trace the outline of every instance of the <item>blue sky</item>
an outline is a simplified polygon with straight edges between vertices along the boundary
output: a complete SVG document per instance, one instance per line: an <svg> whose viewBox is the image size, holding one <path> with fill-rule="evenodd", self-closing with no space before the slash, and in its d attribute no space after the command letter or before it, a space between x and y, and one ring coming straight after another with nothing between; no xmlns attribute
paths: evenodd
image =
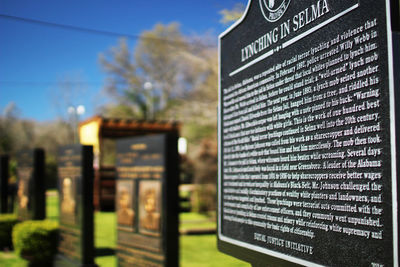
<svg viewBox="0 0 400 267"><path fill-rule="evenodd" d="M187 35L211 32L216 36L228 27L219 23L220 17L219 11L225 8L231 8L237 3L247 4L247 0L205 0L185 1L181 0L167 1L154 0L150 1L122 0L111 1L101 0L87 0L83 1L69 0L52 1L48 0L0 0L0 108L1 114L8 104L14 101L19 110L19 117L42 121L53 120L59 117L66 117L65 102L59 100L61 95L69 90L59 90L60 81L67 80L76 82L71 91L70 101L72 105L84 105L86 109L85 118L94 115L96 107L110 100L101 91L105 77L98 63L98 55L118 43L118 37L70 30L62 28L14 20L1 15L18 17L111 32L139 35L142 31L152 29L156 23L167 24L173 22L180 23L182 32ZM128 39L131 47L135 44L136 39Z"/></svg>

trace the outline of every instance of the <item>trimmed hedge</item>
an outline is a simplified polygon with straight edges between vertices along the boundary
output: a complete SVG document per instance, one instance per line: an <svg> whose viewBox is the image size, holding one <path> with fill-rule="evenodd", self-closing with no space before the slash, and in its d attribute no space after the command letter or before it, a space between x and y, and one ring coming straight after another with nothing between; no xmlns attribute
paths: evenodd
<svg viewBox="0 0 400 267"><path fill-rule="evenodd" d="M57 222L46 220L42 221L25 221L16 225L13 230L12 237L15 251L23 258L29 261L33 265L51 266L54 256L57 252L58 236L59 231Z"/></svg>
<svg viewBox="0 0 400 267"><path fill-rule="evenodd" d="M12 230L13 228L18 222L17 216L14 214L0 214L0 249L4 249L7 248L11 249L12 247Z"/></svg>

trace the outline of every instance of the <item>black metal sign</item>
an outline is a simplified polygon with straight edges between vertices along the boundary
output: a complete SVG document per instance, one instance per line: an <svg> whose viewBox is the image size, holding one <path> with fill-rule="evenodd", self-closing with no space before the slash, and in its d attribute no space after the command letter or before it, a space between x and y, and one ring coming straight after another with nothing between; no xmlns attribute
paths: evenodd
<svg viewBox="0 0 400 267"><path fill-rule="evenodd" d="M93 194L93 182L94 178L93 161L93 150L92 146L83 146L79 144L62 146L59 150L58 159L59 192L60 200L60 238L58 247L59 253L56 258L56 266L96 266L94 262L95 251L94 244L94 217Z"/></svg>
<svg viewBox="0 0 400 267"><path fill-rule="evenodd" d="M18 180L17 201L17 213L19 220L41 220L46 217L45 202L45 153L43 149L38 148L33 150L23 150L17 153L17 176Z"/></svg>
<svg viewBox="0 0 400 267"><path fill-rule="evenodd" d="M116 187L117 242L117 256L118 266L178 266L178 174L177 134L160 134L121 139L117 140L117 161L116 165L118 176Z"/></svg>
<svg viewBox="0 0 400 267"><path fill-rule="evenodd" d="M288 262L310 266L326 265L333 266L390 266L398 264L396 135L395 118L395 89L393 63L399 59L393 55L393 44L389 1L323 0L292 1L287 0L251 0L242 19L220 36L219 141L219 216L218 234L220 250L255 264L265 263L284 264Z"/></svg>

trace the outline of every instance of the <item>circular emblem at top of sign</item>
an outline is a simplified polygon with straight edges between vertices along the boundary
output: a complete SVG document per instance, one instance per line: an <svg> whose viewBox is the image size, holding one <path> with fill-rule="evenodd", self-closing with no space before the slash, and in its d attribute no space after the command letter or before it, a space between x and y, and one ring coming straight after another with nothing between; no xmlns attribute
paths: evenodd
<svg viewBox="0 0 400 267"><path fill-rule="evenodd" d="M267 21L271 22L275 22L281 18L286 11L290 3L290 0L259 0L261 10L263 15Z"/></svg>

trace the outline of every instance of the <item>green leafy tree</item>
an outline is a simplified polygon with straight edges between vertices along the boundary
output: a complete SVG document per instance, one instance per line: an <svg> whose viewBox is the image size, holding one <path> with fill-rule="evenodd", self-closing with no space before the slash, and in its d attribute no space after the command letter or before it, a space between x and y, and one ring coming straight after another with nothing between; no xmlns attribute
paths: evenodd
<svg viewBox="0 0 400 267"><path fill-rule="evenodd" d="M208 76L209 69L205 68L204 51L208 46L181 34L178 23L172 23L167 25L157 24L152 30L143 32L135 48L130 51L127 41L122 38L118 45L101 54L99 60L102 67L106 74L106 81L105 90L114 100L113 104L105 106L100 110L107 115L118 115L123 117L130 116L136 118L177 119L179 111L177 107L181 106L182 102L190 99L199 86ZM217 50L214 45L212 50Z"/></svg>
<svg viewBox="0 0 400 267"><path fill-rule="evenodd" d="M168 25L157 24L151 31L145 31L141 36L138 45L135 50L135 57L138 69L138 72L142 73L142 81L150 82L152 85L150 98L153 105L158 105L154 108L161 111L166 109L171 105L171 100L182 95L181 75L184 68L182 52L188 49L188 43L180 32L178 23L172 23Z"/></svg>
<svg viewBox="0 0 400 267"><path fill-rule="evenodd" d="M99 59L100 64L103 70L107 75L105 83L105 92L113 98L116 104L101 108L101 111L106 115L115 113L120 114L126 113L128 116L132 115L138 118L144 118L147 112L146 108L146 100L140 78L137 73L133 53L129 51L128 45L125 39L121 39L118 45L110 49L106 52L100 54Z"/></svg>
<svg viewBox="0 0 400 267"><path fill-rule="evenodd" d="M19 110L15 103L11 101L4 110L3 115L0 119L0 153L7 153L12 154L19 150L32 147L31 141L33 140L34 134L34 127L33 122L27 120L23 120L19 119Z"/></svg>
<svg viewBox="0 0 400 267"><path fill-rule="evenodd" d="M60 120L48 122L38 122L19 118L18 109L15 105L11 103L7 107L0 118L0 153L5 153L11 155L12 157L19 151L23 149L32 149L38 146L46 150L46 186L53 188L57 186L57 163L56 158L58 151L58 147L72 142L73 138L70 125L66 122L60 119ZM16 177L15 164L15 160L13 157L11 161L11 180L15 181Z"/></svg>
<svg viewBox="0 0 400 267"><path fill-rule="evenodd" d="M109 114L116 114L124 116L124 114L138 118L158 118L162 117L164 113L173 103L173 99L180 95L179 89L180 77L182 66L182 57L180 51L187 46L186 42L183 36L180 32L178 24L174 23L167 25L157 24L152 30L143 32L135 49L130 51L126 40L122 39L117 46L100 55L100 63L107 76L105 89L107 93L113 97L117 104L102 109Z"/></svg>

